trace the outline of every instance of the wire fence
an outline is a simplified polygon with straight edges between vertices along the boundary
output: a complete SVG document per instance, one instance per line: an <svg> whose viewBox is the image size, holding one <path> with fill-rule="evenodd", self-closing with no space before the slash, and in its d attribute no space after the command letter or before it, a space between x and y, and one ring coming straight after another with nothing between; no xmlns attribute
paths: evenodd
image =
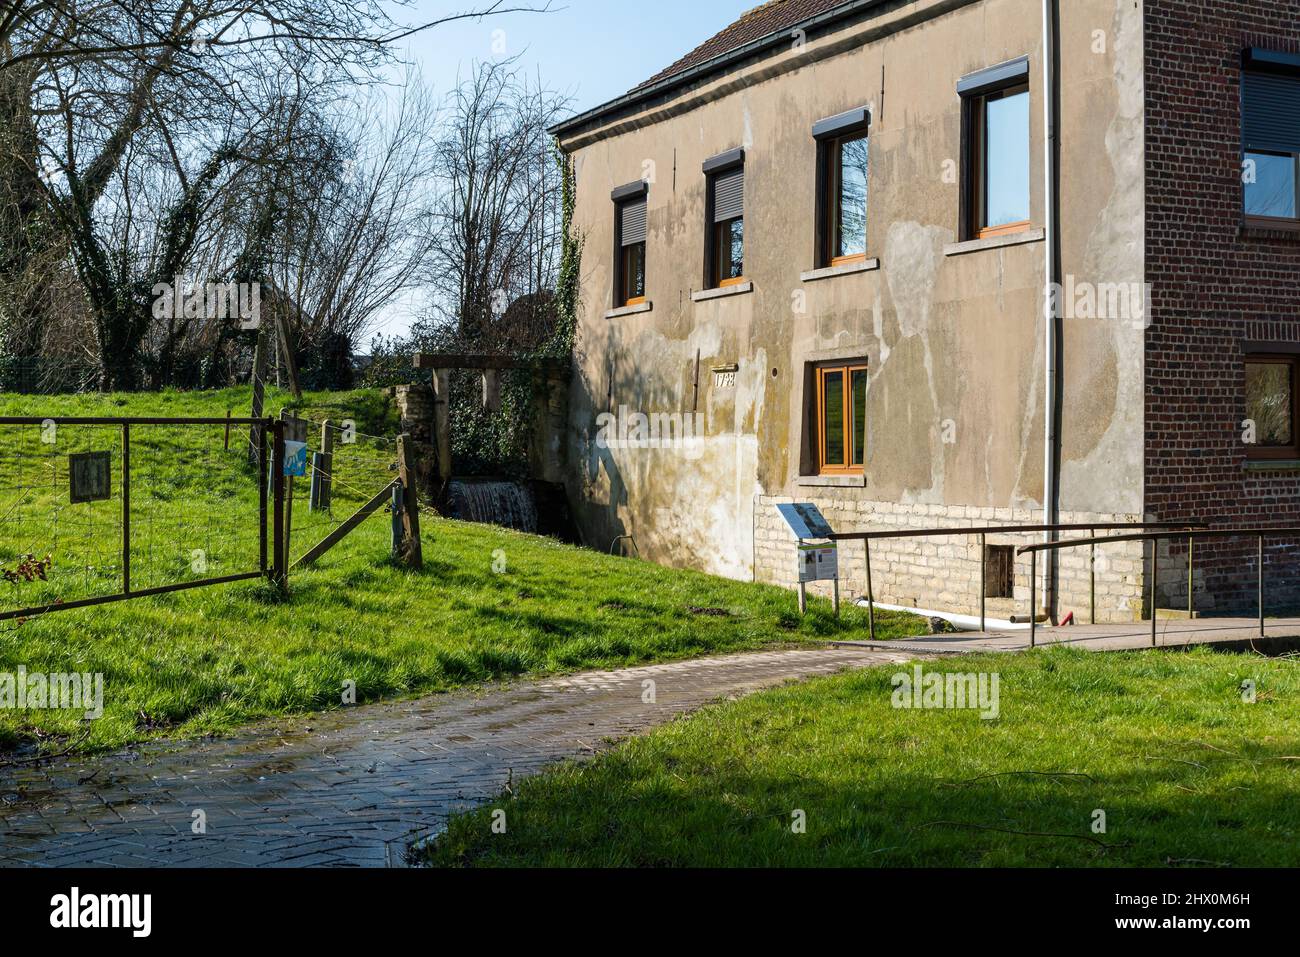
<svg viewBox="0 0 1300 957"><path fill-rule="evenodd" d="M243 449L227 448L226 425L219 420L107 419L0 419L0 620L29 609L54 610L262 574L266 569L267 505L259 471L249 464Z"/></svg>

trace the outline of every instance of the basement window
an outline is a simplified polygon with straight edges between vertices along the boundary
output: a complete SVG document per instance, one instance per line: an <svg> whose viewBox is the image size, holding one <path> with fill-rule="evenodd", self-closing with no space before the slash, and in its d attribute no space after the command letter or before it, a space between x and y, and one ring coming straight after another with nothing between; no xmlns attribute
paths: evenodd
<svg viewBox="0 0 1300 957"><path fill-rule="evenodd" d="M1247 454L1249 459L1300 459L1300 444L1296 432L1297 409L1297 357L1286 355L1256 355L1245 358L1245 389Z"/></svg>
<svg viewBox="0 0 1300 957"><path fill-rule="evenodd" d="M964 173L962 195L962 235L968 240L991 238L1025 230L1030 226L1030 97L1028 81L1028 58L1022 58L964 78L958 85L963 104Z"/></svg>
<svg viewBox="0 0 1300 957"><path fill-rule="evenodd" d="M1015 572L1015 563L1014 546L987 545L985 557L986 564L985 593L986 598L1014 598Z"/></svg>
<svg viewBox="0 0 1300 957"><path fill-rule="evenodd" d="M1242 80L1244 213L1250 225L1292 228L1300 227L1300 55L1255 50L1248 51Z"/></svg>

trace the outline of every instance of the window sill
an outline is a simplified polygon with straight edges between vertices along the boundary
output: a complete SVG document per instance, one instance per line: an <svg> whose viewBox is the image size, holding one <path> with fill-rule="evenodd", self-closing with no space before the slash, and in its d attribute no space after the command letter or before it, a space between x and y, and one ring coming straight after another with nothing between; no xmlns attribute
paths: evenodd
<svg viewBox="0 0 1300 957"><path fill-rule="evenodd" d="M881 262L877 259L867 259L867 260L835 266L826 267L803 272L800 277L802 282L811 282L834 277L878 270Z"/></svg>
<svg viewBox="0 0 1300 957"><path fill-rule="evenodd" d="M752 293L754 288L753 283L748 281L739 284L694 292L691 296L693 302L700 302Z"/></svg>
<svg viewBox="0 0 1300 957"><path fill-rule="evenodd" d="M605 319L610 320L627 316L651 312L654 304L650 301L646 301L638 304L616 308L608 311L604 315Z"/></svg>
<svg viewBox="0 0 1300 957"><path fill-rule="evenodd" d="M1283 220L1270 221L1270 220L1248 219L1240 226L1239 234L1241 238L1267 240L1271 239L1293 241L1300 240L1300 221L1294 222Z"/></svg>
<svg viewBox="0 0 1300 957"><path fill-rule="evenodd" d="M804 475L796 477L796 486L801 487L823 487L866 488L866 475Z"/></svg>
<svg viewBox="0 0 1300 957"><path fill-rule="evenodd" d="M1046 241L1046 231L1041 227L1004 235L949 244L944 249L944 256L957 256L986 250Z"/></svg>
<svg viewBox="0 0 1300 957"><path fill-rule="evenodd" d="M1300 459L1287 459L1248 459L1244 464L1244 469L1249 472L1292 471L1300 471Z"/></svg>

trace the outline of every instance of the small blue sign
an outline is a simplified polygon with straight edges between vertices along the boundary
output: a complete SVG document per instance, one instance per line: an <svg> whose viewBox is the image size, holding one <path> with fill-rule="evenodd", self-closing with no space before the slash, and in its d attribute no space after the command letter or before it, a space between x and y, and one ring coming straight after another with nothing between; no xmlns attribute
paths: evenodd
<svg viewBox="0 0 1300 957"><path fill-rule="evenodd" d="M307 465L307 442L290 441L286 440L284 444L284 476L289 477L302 477L306 475Z"/></svg>
<svg viewBox="0 0 1300 957"><path fill-rule="evenodd" d="M817 507L811 503L779 504L777 509L794 533L796 538L801 541L824 540L829 539L833 532L830 526Z"/></svg>

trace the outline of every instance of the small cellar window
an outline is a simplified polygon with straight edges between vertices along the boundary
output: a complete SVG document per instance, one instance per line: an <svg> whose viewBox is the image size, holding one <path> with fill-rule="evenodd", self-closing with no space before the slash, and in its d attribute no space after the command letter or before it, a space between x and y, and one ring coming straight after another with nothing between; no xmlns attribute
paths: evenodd
<svg viewBox="0 0 1300 957"><path fill-rule="evenodd" d="M988 545L986 549L986 598L1014 598L1015 570L1014 546Z"/></svg>

